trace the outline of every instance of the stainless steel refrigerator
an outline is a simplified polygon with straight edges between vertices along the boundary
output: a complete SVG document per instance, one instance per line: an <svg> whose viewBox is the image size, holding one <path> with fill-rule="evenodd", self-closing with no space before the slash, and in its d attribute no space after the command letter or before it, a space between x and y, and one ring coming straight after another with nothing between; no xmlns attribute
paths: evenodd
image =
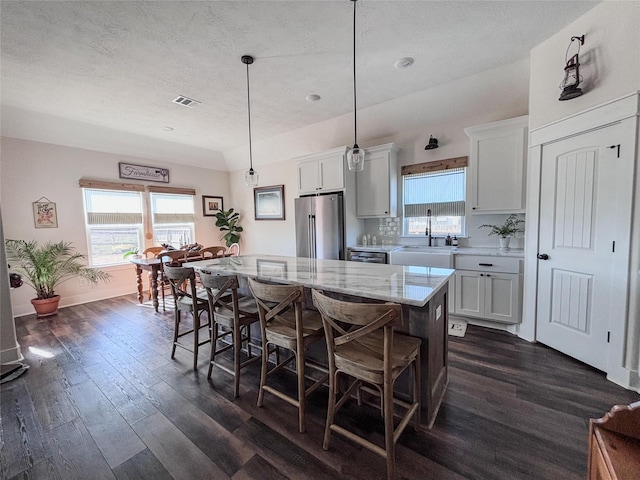
<svg viewBox="0 0 640 480"><path fill-rule="evenodd" d="M302 197L295 199L296 241L296 253L298 257L303 257L323 259L345 259L344 234L344 222L343 199L342 192L322 195Z"/></svg>

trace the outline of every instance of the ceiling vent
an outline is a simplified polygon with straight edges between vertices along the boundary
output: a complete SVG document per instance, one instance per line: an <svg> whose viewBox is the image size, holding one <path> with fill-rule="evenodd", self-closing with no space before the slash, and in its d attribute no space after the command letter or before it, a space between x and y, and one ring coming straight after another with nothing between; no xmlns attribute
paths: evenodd
<svg viewBox="0 0 640 480"><path fill-rule="evenodd" d="M181 95L177 97L171 102L191 108L194 108L198 106L201 102Z"/></svg>

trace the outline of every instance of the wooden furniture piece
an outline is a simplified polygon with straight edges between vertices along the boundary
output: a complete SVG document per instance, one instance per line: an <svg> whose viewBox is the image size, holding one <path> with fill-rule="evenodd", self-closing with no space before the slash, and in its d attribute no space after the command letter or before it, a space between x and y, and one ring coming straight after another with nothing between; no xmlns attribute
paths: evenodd
<svg viewBox="0 0 640 480"><path fill-rule="evenodd" d="M419 428L420 400L420 339L395 333L393 327L402 323L402 307L398 304L368 304L339 301L326 296L314 289L312 293L314 304L321 313L327 346L329 367L329 398L323 449L328 450L332 431L337 433L380 455L387 460L387 479L393 479L395 470L395 443L413 417L416 428ZM385 444L383 448L335 423L335 414L356 391L359 401L362 384L374 386L381 397ZM408 403L394 398L394 385L399 376L412 365L412 402ZM394 402L407 409L398 425L394 429ZM341 388L340 375L350 377L354 380L339 399Z"/></svg>
<svg viewBox="0 0 640 480"><path fill-rule="evenodd" d="M249 277L249 287L257 301L263 342L262 349L262 362L260 386L257 406L262 407L265 391L272 394L298 408L299 432L305 433L306 397L321 385L327 378L326 373L309 387L305 389L305 354L309 346L323 339L323 327L318 311L303 310L304 290L303 286L274 285L262 283ZM267 377L291 363L295 359L298 388L297 387L297 400L267 384ZM268 371L269 355L272 351L276 351L276 366ZM281 362L279 356L279 351L281 347L291 351L292 355ZM270 351L269 345L276 348Z"/></svg>
<svg viewBox="0 0 640 480"><path fill-rule="evenodd" d="M178 266L187 261L188 253L186 250L176 250L166 251L164 250L156 254L156 258L160 259L162 263L158 275L157 287L159 287L162 298L162 304L163 312L166 311L165 296L165 289L170 288L170 283L164 273L164 266L167 264L173 266ZM202 258L198 256L198 260Z"/></svg>
<svg viewBox="0 0 640 480"><path fill-rule="evenodd" d="M146 258L154 258L159 253L164 250L164 247L159 246L157 247L150 247L145 249L141 254ZM149 281L148 296L151 301L153 293L152 285L152 281L151 276L152 272L150 270L149 275Z"/></svg>
<svg viewBox="0 0 640 480"><path fill-rule="evenodd" d="M174 298L174 336L171 357L173 359L175 355L176 347L180 347L193 353L193 370L197 369L198 353L199 347L204 344L211 342L211 335L207 340L200 342L199 337L199 332L202 327L210 327L210 314L208 314L206 323L201 323L201 314L206 312L209 313L209 303L207 299L199 298L196 288L196 275L193 268L185 267L175 267L164 264L164 274L171 286ZM190 313L193 318L193 325L192 329L180 331L181 315L182 312ZM193 345L191 349L177 340L182 337L193 332Z"/></svg>
<svg viewBox="0 0 640 480"><path fill-rule="evenodd" d="M448 304L449 296L448 283L454 273L451 269L366 263L269 255L241 255L243 256L207 260L190 264L196 269L223 271L238 275L241 281L241 290L247 277L280 284L304 286L308 305L311 306L309 289L313 288L329 292L337 299L369 303L392 302L402 305L402 323L395 330L421 339L420 398L421 402L420 429L426 431L431 429L444 396L448 380ZM306 356L326 365L326 352L317 352L312 348ZM401 379L396 386L398 393L410 399L410 386Z"/></svg>
<svg viewBox="0 0 640 480"><path fill-rule="evenodd" d="M223 246L212 246L203 248L198 252L203 258L203 259L211 257L216 258L214 257L223 256L227 252L227 248Z"/></svg>
<svg viewBox="0 0 640 480"><path fill-rule="evenodd" d="M588 480L637 480L640 476L640 402L636 402L630 405L616 405L603 417L599 419L590 419L589 432L589 447Z"/></svg>
<svg viewBox="0 0 640 480"><path fill-rule="evenodd" d="M207 377L210 379L214 365L223 370L234 375L234 396L239 397L240 370L262 358L252 355L252 346L262 348L251 343L251 325L259 320L258 310L254 297L240 297L238 293L239 284L237 276L219 272L209 272L202 269L199 274L201 283L207 293L207 297L212 318L210 324L212 341L209 367ZM233 348L233 370L229 369L214 360L217 355ZM231 334L231 343L218 347L218 340ZM245 343L248 359L243 362L241 360L241 351Z"/></svg>

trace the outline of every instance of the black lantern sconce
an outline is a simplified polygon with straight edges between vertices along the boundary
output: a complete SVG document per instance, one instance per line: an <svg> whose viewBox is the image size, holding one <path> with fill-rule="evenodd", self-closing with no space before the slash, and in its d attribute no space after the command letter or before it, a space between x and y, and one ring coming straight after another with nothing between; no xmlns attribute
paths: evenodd
<svg viewBox="0 0 640 480"><path fill-rule="evenodd" d="M438 140L432 136L431 135L428 143L425 147L425 150L430 150L438 148Z"/></svg>
<svg viewBox="0 0 640 480"><path fill-rule="evenodd" d="M579 71L579 56L580 46L584 44L584 35L580 36L572 36L571 40L566 52L565 57L566 64L564 68L565 75L563 80L560 85L562 92L558 100L562 101L572 99L582 95L583 94L582 89L578 88L582 78ZM573 56L569 57L569 51L575 39L578 43L578 51Z"/></svg>

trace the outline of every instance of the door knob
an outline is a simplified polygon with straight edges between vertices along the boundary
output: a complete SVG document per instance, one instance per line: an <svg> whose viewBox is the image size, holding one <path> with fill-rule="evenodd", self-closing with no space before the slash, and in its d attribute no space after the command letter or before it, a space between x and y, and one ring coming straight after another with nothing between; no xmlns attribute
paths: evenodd
<svg viewBox="0 0 640 480"><path fill-rule="evenodd" d="M540 260L548 260L549 258L548 254L537 254L537 258Z"/></svg>

